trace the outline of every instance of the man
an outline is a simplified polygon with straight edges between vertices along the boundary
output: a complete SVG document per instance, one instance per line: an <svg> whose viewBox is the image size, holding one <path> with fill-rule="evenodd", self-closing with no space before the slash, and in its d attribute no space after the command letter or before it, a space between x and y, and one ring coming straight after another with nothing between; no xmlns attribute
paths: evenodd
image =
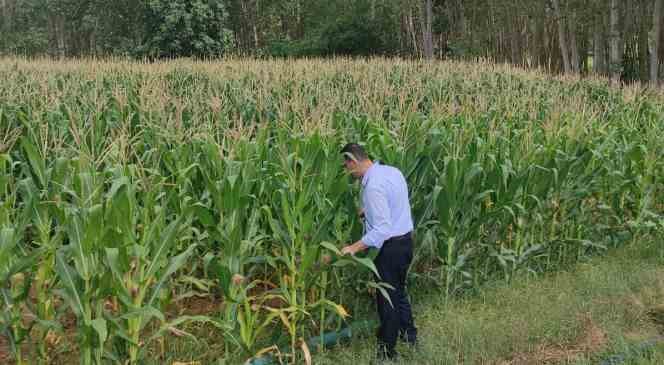
<svg viewBox="0 0 664 365"><path fill-rule="evenodd" d="M377 309L380 320L380 328L378 332L378 359L391 359L396 357L395 345L398 336L413 346L417 339L417 330L414 325L412 313L405 286L407 272L413 256L413 245L411 235L413 228L407 184L402 173L396 168L371 161L363 148L355 143L349 143L341 151L344 156L344 165L354 178L361 179L362 189L362 210L365 221L365 234L360 240L343 248L341 253L353 255L370 247L379 248L379 253L374 262L381 279L395 289L388 289L391 304L383 295L377 293Z"/></svg>

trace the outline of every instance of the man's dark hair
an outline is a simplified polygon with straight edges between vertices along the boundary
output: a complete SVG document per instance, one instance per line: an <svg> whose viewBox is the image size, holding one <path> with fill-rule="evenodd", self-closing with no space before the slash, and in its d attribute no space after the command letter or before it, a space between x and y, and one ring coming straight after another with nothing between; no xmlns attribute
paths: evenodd
<svg viewBox="0 0 664 365"><path fill-rule="evenodd" d="M348 143L342 148L341 152L346 160L354 160L359 162L369 159L368 155L363 147L356 143Z"/></svg>

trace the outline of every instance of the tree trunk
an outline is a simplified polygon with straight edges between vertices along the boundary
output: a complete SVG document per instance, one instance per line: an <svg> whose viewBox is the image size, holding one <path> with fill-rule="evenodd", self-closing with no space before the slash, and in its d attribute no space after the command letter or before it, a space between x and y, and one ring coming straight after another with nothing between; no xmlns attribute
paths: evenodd
<svg viewBox="0 0 664 365"><path fill-rule="evenodd" d="M458 18L458 25L457 29L458 33L457 36L462 36L466 34L467 26L467 21L465 13L465 9L464 5L462 1L458 1L453 5L458 15L457 20ZM471 45L473 44L472 40L473 32L469 32L468 36L469 36L470 40L469 44Z"/></svg>
<svg viewBox="0 0 664 365"><path fill-rule="evenodd" d="M375 20L376 10L376 0L371 0L370 7L370 20L373 22Z"/></svg>
<svg viewBox="0 0 664 365"><path fill-rule="evenodd" d="M606 73L606 62L605 41L604 34L603 17L600 13L600 19L598 19L595 25L593 44L594 49L593 52L593 71L594 73L602 75Z"/></svg>
<svg viewBox="0 0 664 365"><path fill-rule="evenodd" d="M486 36L488 44L485 48L486 51L485 56L486 58L495 62L498 60L499 43L498 34L495 30L495 16L495 10L493 6L494 2L489 2L487 8L487 25L488 35Z"/></svg>
<svg viewBox="0 0 664 365"><path fill-rule="evenodd" d="M470 16L468 21L470 25L464 25L464 34L466 31L466 29L470 29L474 24L478 24L477 19L478 11L476 7L473 3L466 7L464 7L460 10L465 13L466 9L470 9L469 15ZM481 35L476 37L474 32L468 32L470 39L470 46L472 50L476 49L476 41L479 45L482 39Z"/></svg>
<svg viewBox="0 0 664 365"><path fill-rule="evenodd" d="M638 26L638 39L637 43L638 51L639 79L644 82L649 80L649 70L648 65L649 61L648 48L648 26L647 22L642 22ZM646 4L642 4L643 8L639 10L643 10L639 13L643 18L647 19L647 14L648 7Z"/></svg>
<svg viewBox="0 0 664 365"><path fill-rule="evenodd" d="M296 39L302 39L304 36L305 30L303 18L303 14L302 3L298 0L296 2L296 19L298 27L298 38Z"/></svg>
<svg viewBox="0 0 664 365"><path fill-rule="evenodd" d="M412 42L413 55L416 56L419 54L418 50L417 41L417 37L414 25L412 9L412 7L409 7L408 20L408 27Z"/></svg>
<svg viewBox="0 0 664 365"><path fill-rule="evenodd" d="M96 51L97 46L96 45L96 35L98 27L98 21L95 17L94 26L89 36L89 51L90 55L95 56L96 56L97 52Z"/></svg>
<svg viewBox="0 0 664 365"><path fill-rule="evenodd" d="M259 48L259 40L257 26L258 28L259 13L258 15L259 9L259 0L255 0L254 5L254 10L252 18L253 34L255 50L256 52Z"/></svg>
<svg viewBox="0 0 664 365"><path fill-rule="evenodd" d="M580 64L579 47L577 41L577 31L576 26L575 15L571 14L569 17L568 27L569 35L570 66L573 73L577 74L580 73Z"/></svg>
<svg viewBox="0 0 664 365"><path fill-rule="evenodd" d="M56 54L59 59L64 59L66 55L65 27L65 17L57 11L53 16L54 16L53 22L55 34L56 48Z"/></svg>
<svg viewBox="0 0 664 365"><path fill-rule="evenodd" d="M552 23L548 33L548 37L549 41L548 43L549 65L549 71L555 73L564 72L564 59L562 54L559 39L557 20Z"/></svg>
<svg viewBox="0 0 664 365"><path fill-rule="evenodd" d="M425 59L433 59L433 44L432 25L433 9L432 0L423 0L422 14L421 21L423 44L423 51Z"/></svg>
<svg viewBox="0 0 664 365"><path fill-rule="evenodd" d="M659 37L659 41L658 58L660 65L661 66L664 61L664 48L662 45L662 40L664 40L664 25L663 27L662 25L661 30ZM662 9L663 17L664 15L664 6ZM660 82L661 84L661 79Z"/></svg>
<svg viewBox="0 0 664 365"><path fill-rule="evenodd" d="M532 62L535 67L540 67L544 65L545 53L545 29L544 18L540 19L539 16L537 18L533 19L531 23L533 28L533 32L532 53L532 57L531 55Z"/></svg>
<svg viewBox="0 0 664 365"><path fill-rule="evenodd" d="M513 31L511 36L510 43L510 55L511 63L515 65L521 65L520 55L519 36L518 32L517 31Z"/></svg>
<svg viewBox="0 0 664 365"><path fill-rule="evenodd" d="M401 54L407 54L409 41L410 37L408 24L406 12L402 10L400 15L401 15L400 29L399 36L399 50Z"/></svg>
<svg viewBox="0 0 664 365"><path fill-rule="evenodd" d="M621 33L619 28L620 16L620 4L619 0L611 0L610 6L610 37L611 35L610 44L610 71L611 77L615 82L619 82L622 72L622 60L624 49L621 38Z"/></svg>
<svg viewBox="0 0 664 365"><path fill-rule="evenodd" d="M258 6L259 8L258 0L252 1L241 0L242 21L244 30L242 37L245 51L249 51L253 48L254 53L259 48L258 25Z"/></svg>
<svg viewBox="0 0 664 365"><path fill-rule="evenodd" d="M0 0L0 34L4 34L0 38L0 55L7 51L8 46L7 41L7 36L10 32L10 28L9 21L10 17L8 15L6 0Z"/></svg>
<svg viewBox="0 0 664 365"><path fill-rule="evenodd" d="M512 64L522 66L521 55L521 47L519 14L515 8L511 17L511 27L510 42L510 59Z"/></svg>
<svg viewBox="0 0 664 365"><path fill-rule="evenodd" d="M9 22L10 18L8 15L8 13L7 0L0 0L1 14L0 12L1 17L2 27L0 27L0 31L4 33L8 32L9 28Z"/></svg>
<svg viewBox="0 0 664 365"><path fill-rule="evenodd" d="M566 35L566 29L563 17L561 12L559 0L553 0L554 12L557 21L559 40L560 51L563 59L564 71L566 75L572 73L571 63L570 62L567 42Z"/></svg>
<svg viewBox="0 0 664 365"><path fill-rule="evenodd" d="M579 52L580 68L580 73L584 75L589 74L589 47L591 46L590 42L589 37L581 37L581 40L578 51Z"/></svg>
<svg viewBox="0 0 664 365"><path fill-rule="evenodd" d="M288 18L286 14L282 13L278 16L280 17L281 31L282 35L288 36L289 34L288 22Z"/></svg>
<svg viewBox="0 0 664 365"><path fill-rule="evenodd" d="M661 34L662 11L664 0L655 0L653 11L653 23L650 38L650 81L653 85L658 83L659 69L659 54Z"/></svg>

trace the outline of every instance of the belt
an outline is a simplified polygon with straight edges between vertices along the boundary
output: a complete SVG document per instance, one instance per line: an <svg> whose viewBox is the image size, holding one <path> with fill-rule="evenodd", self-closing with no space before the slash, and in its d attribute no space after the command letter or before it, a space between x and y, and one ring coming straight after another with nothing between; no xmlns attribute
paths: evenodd
<svg viewBox="0 0 664 365"><path fill-rule="evenodd" d="M387 241L396 242L396 241L400 241L408 239L411 239L411 232L407 232L406 234L389 238Z"/></svg>

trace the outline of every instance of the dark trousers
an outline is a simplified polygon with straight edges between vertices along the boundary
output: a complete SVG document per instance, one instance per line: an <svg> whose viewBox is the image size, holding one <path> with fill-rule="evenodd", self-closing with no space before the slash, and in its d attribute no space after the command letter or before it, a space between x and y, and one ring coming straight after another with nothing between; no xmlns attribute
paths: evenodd
<svg viewBox="0 0 664 365"><path fill-rule="evenodd" d="M414 324L412 312L405 286L408 269L413 257L413 245L411 235L408 234L385 241L374 262L380 276L380 280L390 285L395 289L387 289L392 305L379 290L376 294L377 309L380 320L380 328L378 332L378 351L380 357L391 357L397 354L394 350L398 336L410 344L415 344L417 337L417 330Z"/></svg>

